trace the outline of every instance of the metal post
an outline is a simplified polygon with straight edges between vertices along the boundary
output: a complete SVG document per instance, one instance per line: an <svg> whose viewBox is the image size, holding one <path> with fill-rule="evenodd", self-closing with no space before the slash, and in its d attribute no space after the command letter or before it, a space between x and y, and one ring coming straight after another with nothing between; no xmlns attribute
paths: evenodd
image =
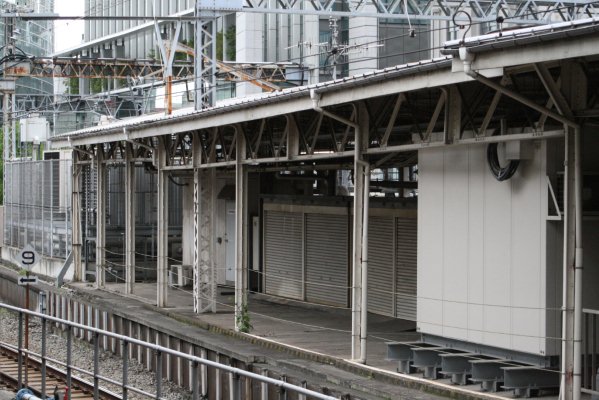
<svg viewBox="0 0 599 400"><path fill-rule="evenodd" d="M268 386L266 382L262 382L260 383L261 387L261 400L268 400ZM268 377L268 371L267 369L263 369L262 371L262 375L266 377Z"/></svg>
<svg viewBox="0 0 599 400"><path fill-rule="evenodd" d="M67 379L66 386L67 384L66 396L66 400L71 400L72 378L72 326L68 324L67 329L67 346L66 365Z"/></svg>
<svg viewBox="0 0 599 400"><path fill-rule="evenodd" d="M128 396L128 370L129 352L128 350L129 344L126 340L122 340L122 350L121 354L122 358L122 400L127 400Z"/></svg>
<svg viewBox="0 0 599 400"><path fill-rule="evenodd" d="M239 129L236 134L237 139L236 164L236 193L235 200L236 222L236 228L235 279L235 330L239 332L244 318L243 314L246 310L247 304L247 288L246 249L246 243L245 243L247 228L246 223L247 201L247 171L243 164L246 152L246 142L245 137Z"/></svg>
<svg viewBox="0 0 599 400"><path fill-rule="evenodd" d="M93 355L94 359L93 361L94 367L93 377L94 391L93 389L94 395L94 399L99 399L99 338L99 333L94 332L93 341Z"/></svg>
<svg viewBox="0 0 599 400"><path fill-rule="evenodd" d="M96 222L96 287L100 288L105 286L105 235L106 213L105 205L106 187L106 166L104 163L104 156L102 146L100 145L97 150L96 164L97 174L97 191L96 195L97 199Z"/></svg>
<svg viewBox="0 0 599 400"><path fill-rule="evenodd" d="M23 387L23 370L22 372L23 366L23 330L24 332L23 326L24 320L22 312L19 312L19 317L18 340L18 387L21 388Z"/></svg>
<svg viewBox="0 0 599 400"><path fill-rule="evenodd" d="M160 399L161 395L162 383L162 353L160 350L156 351L156 386L156 399Z"/></svg>
<svg viewBox="0 0 599 400"><path fill-rule="evenodd" d="M287 400L287 392L285 388L281 386L280 388L279 386L279 400ZM283 382L287 382L287 378L286 375L282 375L280 378Z"/></svg>
<svg viewBox="0 0 599 400"><path fill-rule="evenodd" d="M361 308L362 289L361 286L362 279L361 272L361 257L363 222L364 175L361 163L361 134L360 129L356 128L355 133L356 141L354 159L354 187L353 240L353 252L352 263L353 267L352 282L352 329L351 352L351 357L355 360L361 358L360 351L361 312L364 312Z"/></svg>
<svg viewBox="0 0 599 400"><path fill-rule="evenodd" d="M46 363L47 341L47 322L45 318L42 318L41 323L41 341L42 339L41 348L41 394L42 398L46 399Z"/></svg>
<svg viewBox="0 0 599 400"><path fill-rule="evenodd" d="M24 339L24 345L25 355L24 353L25 363L24 386L27 387L28 385L28 361L29 339L29 314L25 314ZM29 311L30 301L30 291L29 282L25 286L25 309ZM26 272L26 277L29 278L29 271Z"/></svg>
<svg viewBox="0 0 599 400"><path fill-rule="evenodd" d="M77 161L79 160L79 154L77 151L73 151L73 161L71 167L73 178L71 196L71 211L74 215L71 219L72 227L72 239L71 237L73 257L74 273L73 279L76 281L85 281L85 272L81 258L81 247L82 243L81 226L81 166L77 165ZM42 221L45 221L45 217Z"/></svg>
<svg viewBox="0 0 599 400"><path fill-rule="evenodd" d="M201 393L203 397L207 397L208 393L208 369L206 365L202 364L200 368L201 372ZM200 355L202 359L207 359L207 350L203 348L202 347Z"/></svg>
<svg viewBox="0 0 599 400"><path fill-rule="evenodd" d="M157 189L158 201L157 208L158 217L157 236L158 243L157 272L157 306L162 308L167 306L168 302L168 287L167 283L168 273L168 179L167 174L169 173L162 168L166 165L166 152L164 139L160 137L159 144L157 151L158 153L158 185Z"/></svg>
<svg viewBox="0 0 599 400"><path fill-rule="evenodd" d="M135 280L135 237L136 233L135 220L135 165L132 159L133 157L131 145L128 145L126 153L125 176L125 245L126 263L125 285L127 294L132 294Z"/></svg>
<svg viewBox="0 0 599 400"><path fill-rule="evenodd" d="M306 395L301 393L299 394L298 395L298 400L306 400ZM306 381L302 381L301 383L301 387L303 388L307 388L307 383Z"/></svg>
<svg viewBox="0 0 599 400"><path fill-rule="evenodd" d="M230 391L231 395L230 396L230 400L240 400L241 398L241 380L239 374L234 373L230 373L231 390Z"/></svg>
<svg viewBox="0 0 599 400"><path fill-rule="evenodd" d="M193 361L191 366L192 372L191 380L192 384L192 399L195 400L199 400L200 398L200 392L198 372L198 368L199 364L197 361Z"/></svg>

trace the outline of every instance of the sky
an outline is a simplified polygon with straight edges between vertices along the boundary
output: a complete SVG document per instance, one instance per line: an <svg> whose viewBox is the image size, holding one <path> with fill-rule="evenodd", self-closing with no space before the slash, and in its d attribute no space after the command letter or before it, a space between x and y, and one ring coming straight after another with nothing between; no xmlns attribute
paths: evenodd
<svg viewBox="0 0 599 400"><path fill-rule="evenodd" d="M71 20L60 20L55 22L55 51L59 51L65 49L76 46L82 42L82 39L84 24L82 20L75 21ZM55 12L61 15L68 16L82 16L84 11L84 0L55 0Z"/></svg>

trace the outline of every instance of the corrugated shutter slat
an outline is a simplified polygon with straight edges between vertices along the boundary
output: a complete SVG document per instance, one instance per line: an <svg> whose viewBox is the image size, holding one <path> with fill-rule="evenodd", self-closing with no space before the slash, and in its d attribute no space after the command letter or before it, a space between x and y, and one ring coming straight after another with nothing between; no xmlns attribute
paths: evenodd
<svg viewBox="0 0 599 400"><path fill-rule="evenodd" d="M302 300L302 263L303 217L302 213L292 213L273 211L265 211L264 215L265 233L264 241L265 279L265 292L272 295Z"/></svg>

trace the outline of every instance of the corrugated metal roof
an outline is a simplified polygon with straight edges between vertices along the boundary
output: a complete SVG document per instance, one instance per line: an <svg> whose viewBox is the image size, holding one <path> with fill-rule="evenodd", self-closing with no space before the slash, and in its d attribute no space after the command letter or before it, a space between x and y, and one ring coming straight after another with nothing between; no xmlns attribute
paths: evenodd
<svg viewBox="0 0 599 400"><path fill-rule="evenodd" d="M494 49L510 47L532 43L543 42L568 37L573 37L590 34L599 31L599 18L589 18L579 20L532 27L524 28L467 38L463 40L454 40L446 42L444 46L446 50L441 52L445 54L452 54L454 50L463 45L467 47L473 52L480 52Z"/></svg>
<svg viewBox="0 0 599 400"><path fill-rule="evenodd" d="M411 75L427 71L441 69L448 69L451 65L451 57L443 57L434 59L405 64L349 77L307 86L285 89L281 91L226 100L221 102L214 107L196 111L192 108L176 110L171 115L157 114L151 114L121 120L106 125L102 125L62 134L49 139L50 141L63 140L70 138L97 136L123 130L123 128L132 128L148 124L160 124L174 121L178 122L194 118L241 109L251 108L270 103L284 101L299 97L309 96L312 89L320 93L341 90L350 87L355 87L382 80L394 78L405 75Z"/></svg>

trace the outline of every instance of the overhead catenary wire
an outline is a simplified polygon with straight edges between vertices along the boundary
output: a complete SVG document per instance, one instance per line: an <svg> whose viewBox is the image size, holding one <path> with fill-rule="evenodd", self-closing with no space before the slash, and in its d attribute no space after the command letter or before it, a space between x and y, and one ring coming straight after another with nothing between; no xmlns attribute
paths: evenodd
<svg viewBox="0 0 599 400"><path fill-rule="evenodd" d="M405 52L401 52L393 54L378 55L374 57L363 57L358 59L340 63L336 65L347 65L354 61L365 61L375 59L379 60L419 53L428 52L442 48L439 46L413 51ZM412 36L411 30L410 32L392 36L361 44L361 46L383 42L401 37ZM539 14L545 14L551 11L558 11L569 7L563 6L557 6L548 10L544 10L535 12L531 12L523 14L520 16L533 16ZM439 28L423 30L416 32L420 34L428 33L438 31L443 31L448 28ZM331 65L325 65L321 66L317 66L304 70L307 72L329 67ZM294 57L286 60L275 61L274 63L281 62L291 62L295 60L301 60L302 58L298 57ZM310 56L319 56L328 54L326 50L312 55L303 55L303 58ZM137 111L135 108L131 109L127 108L122 111ZM160 95L149 96L149 99L160 97ZM478 22L471 25L480 24L485 24L489 22ZM240 67L232 70L240 71L244 68ZM247 82L254 82L259 79L254 79L252 80L247 80ZM71 111L57 111L63 113L67 113ZM598 1L594 1L588 4L598 3ZM176 92L179 93L187 93L187 91ZM504 21L510 21L507 17ZM39 111L42 109L40 108L35 111Z"/></svg>

